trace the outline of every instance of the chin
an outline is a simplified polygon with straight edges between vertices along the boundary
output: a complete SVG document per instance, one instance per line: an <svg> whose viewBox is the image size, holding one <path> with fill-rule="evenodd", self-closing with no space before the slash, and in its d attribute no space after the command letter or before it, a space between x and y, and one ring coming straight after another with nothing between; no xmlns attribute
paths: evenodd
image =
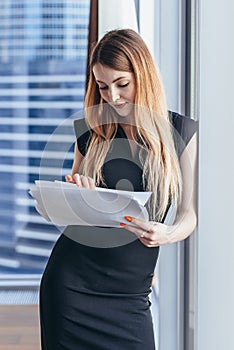
<svg viewBox="0 0 234 350"><path fill-rule="evenodd" d="M133 108L125 108L127 109L120 111L122 110L116 110L115 108L115 110L119 117L125 118L130 116L131 114L132 116Z"/></svg>
<svg viewBox="0 0 234 350"><path fill-rule="evenodd" d="M125 118L129 116L129 113L120 113L117 111L116 111L119 117Z"/></svg>

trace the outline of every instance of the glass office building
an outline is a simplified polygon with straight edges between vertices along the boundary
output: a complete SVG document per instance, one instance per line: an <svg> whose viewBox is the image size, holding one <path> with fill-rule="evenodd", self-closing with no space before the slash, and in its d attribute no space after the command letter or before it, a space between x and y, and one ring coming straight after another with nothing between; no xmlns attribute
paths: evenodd
<svg viewBox="0 0 234 350"><path fill-rule="evenodd" d="M39 178L54 180L61 180L65 174L70 173L73 156L73 146L75 138L71 116L83 107L89 15L89 0L1 0L0 5L0 248L0 274L2 278L7 276L11 279L37 275L39 279L46 263L52 247L60 233L59 229L50 224L37 213L34 206L34 200L28 195L28 189L33 182ZM69 120L64 123L57 129L63 120ZM43 152L46 147L46 157ZM51 134L55 136L50 139Z"/></svg>

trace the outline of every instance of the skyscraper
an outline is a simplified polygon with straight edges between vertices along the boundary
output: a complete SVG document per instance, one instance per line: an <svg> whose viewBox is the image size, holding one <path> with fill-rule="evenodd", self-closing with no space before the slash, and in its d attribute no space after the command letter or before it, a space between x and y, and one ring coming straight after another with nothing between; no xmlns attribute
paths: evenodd
<svg viewBox="0 0 234 350"><path fill-rule="evenodd" d="M41 176L47 179L61 179L62 174L69 173L72 161L72 145L75 139L71 120L56 129L61 122L83 108L89 12L89 0L1 0L0 7L0 194L0 274L35 274L40 275L48 258L50 251L58 236L59 230L39 216L34 207L34 201L28 194L28 187ZM55 135L48 148L48 141L51 134ZM46 158L43 151L46 146ZM63 169L61 173L61 164Z"/></svg>

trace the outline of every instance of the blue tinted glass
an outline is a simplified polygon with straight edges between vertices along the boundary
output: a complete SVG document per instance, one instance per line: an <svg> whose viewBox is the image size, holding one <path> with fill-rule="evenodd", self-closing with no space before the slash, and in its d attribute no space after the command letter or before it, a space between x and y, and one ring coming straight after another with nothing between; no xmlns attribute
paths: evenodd
<svg viewBox="0 0 234 350"><path fill-rule="evenodd" d="M72 123L60 126L57 136L48 144L48 139L61 123L83 107L88 30L89 10L89 0L39 0L35 1L27 0L0 1L0 40L1 44L0 57L0 208L0 275L4 276L13 275L37 275L39 280L52 248L59 235L60 231L40 216L35 209L33 200L28 193L29 186L41 176L49 180L64 179L64 175L70 172L73 156L73 146L75 139ZM46 146L46 157L43 153Z"/></svg>

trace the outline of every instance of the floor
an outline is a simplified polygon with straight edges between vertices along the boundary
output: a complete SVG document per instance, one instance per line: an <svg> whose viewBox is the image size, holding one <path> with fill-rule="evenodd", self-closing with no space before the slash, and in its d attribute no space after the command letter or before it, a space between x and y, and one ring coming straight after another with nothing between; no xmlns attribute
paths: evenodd
<svg viewBox="0 0 234 350"><path fill-rule="evenodd" d="M0 350L40 350L39 325L38 309L38 305L0 305Z"/></svg>

